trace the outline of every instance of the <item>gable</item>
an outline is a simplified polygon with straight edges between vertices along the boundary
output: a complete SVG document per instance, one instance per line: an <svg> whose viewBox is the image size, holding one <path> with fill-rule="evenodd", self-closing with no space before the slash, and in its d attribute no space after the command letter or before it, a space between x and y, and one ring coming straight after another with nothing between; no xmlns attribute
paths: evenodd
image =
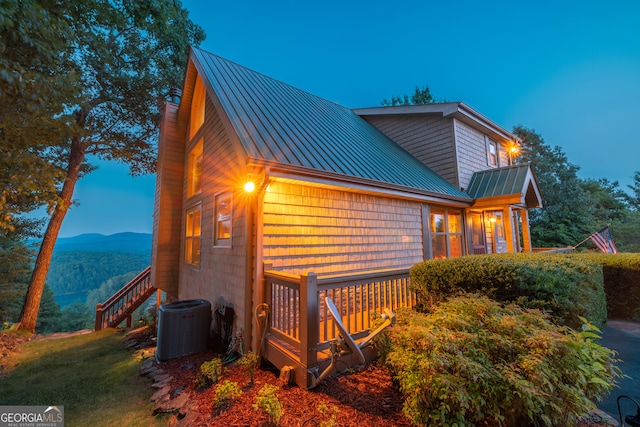
<svg viewBox="0 0 640 427"><path fill-rule="evenodd" d="M399 188L414 194L422 194L460 201L471 201L468 195L450 184L395 143L349 109L281 82L199 49L191 49L191 59L207 88L208 94L218 104L247 156L250 162L283 168L291 167L316 176L352 178L363 181L372 186Z"/></svg>
<svg viewBox="0 0 640 427"><path fill-rule="evenodd" d="M472 176L467 193L476 200L473 207L480 207L501 204L521 205L529 209L534 208L538 208L542 206L542 202L539 190L533 173L529 164L513 165L506 167L477 172Z"/></svg>

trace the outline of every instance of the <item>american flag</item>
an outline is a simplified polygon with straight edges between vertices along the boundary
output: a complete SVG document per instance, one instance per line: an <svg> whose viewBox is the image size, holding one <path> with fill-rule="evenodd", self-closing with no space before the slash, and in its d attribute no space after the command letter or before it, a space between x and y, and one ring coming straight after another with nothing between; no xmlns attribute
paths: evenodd
<svg viewBox="0 0 640 427"><path fill-rule="evenodd" d="M604 253L618 254L618 252L610 233L609 226L605 226L605 227L590 236L589 239Z"/></svg>

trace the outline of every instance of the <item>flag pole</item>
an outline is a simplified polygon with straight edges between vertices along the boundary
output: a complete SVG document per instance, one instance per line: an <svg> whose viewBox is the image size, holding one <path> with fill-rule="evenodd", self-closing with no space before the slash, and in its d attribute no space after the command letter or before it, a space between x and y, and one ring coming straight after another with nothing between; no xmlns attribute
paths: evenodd
<svg viewBox="0 0 640 427"><path fill-rule="evenodd" d="M610 222L609 224L602 228L598 231L593 233L576 245L574 246L573 247L574 250L579 246L586 242L588 240L594 235L605 228L610 226Z"/></svg>

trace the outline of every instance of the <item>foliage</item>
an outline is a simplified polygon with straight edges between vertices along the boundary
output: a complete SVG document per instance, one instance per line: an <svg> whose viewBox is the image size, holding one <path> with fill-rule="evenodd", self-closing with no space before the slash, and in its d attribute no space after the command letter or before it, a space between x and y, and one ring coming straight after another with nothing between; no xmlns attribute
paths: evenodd
<svg viewBox="0 0 640 427"><path fill-rule="evenodd" d="M599 330L588 323L580 332L553 325L540 310L526 310L514 304L502 305L482 295L466 295L453 298L437 307L427 315L404 309L398 310L396 326L385 331L390 344L382 349L385 360L392 370L406 399L403 409L404 414L416 425L444 426L501 425L506 426L573 425L576 419L594 408L592 401L610 392L621 375L615 364L615 352L598 345Z"/></svg>
<svg viewBox="0 0 640 427"><path fill-rule="evenodd" d="M0 322L5 323L5 322L12 323L16 321L20 313L21 306L27 289L31 267L31 252L25 244L18 240L6 237L0 237Z"/></svg>
<svg viewBox="0 0 640 427"><path fill-rule="evenodd" d="M218 358L213 359L202 363L199 369L198 375L196 378L196 383L198 388L205 388L210 386L218 382L222 376L223 370L222 360Z"/></svg>
<svg viewBox="0 0 640 427"><path fill-rule="evenodd" d="M339 412L338 406L331 405L327 405L321 402L318 406L318 410L322 416L329 419L322 421L319 425L319 427L333 427L337 425L337 416Z"/></svg>
<svg viewBox="0 0 640 427"><path fill-rule="evenodd" d="M238 360L237 364L242 367L244 374L248 376L250 380L250 384L253 384L254 380L254 373L256 368L259 361L259 357L256 353L249 351L240 359Z"/></svg>
<svg viewBox="0 0 640 427"><path fill-rule="evenodd" d="M232 382L228 380L225 380L215 388L215 395L212 404L214 408L221 408L229 405L231 401L241 396L242 392L239 387L237 382Z"/></svg>
<svg viewBox="0 0 640 427"><path fill-rule="evenodd" d="M627 186L631 190L631 194L627 196L627 200L632 209L637 212L640 212L640 171L635 171L633 177L633 184Z"/></svg>
<svg viewBox="0 0 640 427"><path fill-rule="evenodd" d="M56 295L86 291L99 288L104 283L110 281L105 287L117 286L113 281L122 282L124 276L135 275L115 289L116 291L148 266L150 262L149 254L135 254L108 252L55 252L47 277L47 281ZM102 291L109 292L104 288Z"/></svg>
<svg viewBox="0 0 640 427"><path fill-rule="evenodd" d="M617 318L632 319L640 316L640 276L640 254L625 253L613 254L599 253L581 253L572 256L590 260L602 264L604 283L604 290L606 295L608 318Z"/></svg>
<svg viewBox="0 0 640 427"><path fill-rule="evenodd" d="M447 259L427 260L413 266L410 271L412 287L416 291L418 299L418 308L423 311L430 310L435 304L461 292L479 292L499 301L517 302L528 308L538 308L551 314L555 322L575 328L582 324L580 317L584 317L596 325L604 325L607 315L602 270L598 263L584 258L567 256L563 254L532 254L521 253L493 255L457 257Z"/></svg>
<svg viewBox="0 0 640 427"><path fill-rule="evenodd" d="M11 366L2 377L0 391L0 401L4 405L38 405L54 402L65 407L65 421L67 426L166 426L167 418L149 416L154 408L148 402L151 392L149 379L139 375L140 359L135 357L122 344L123 335L112 328L98 332L51 340L34 340L23 345L20 352L3 361Z"/></svg>
<svg viewBox="0 0 640 427"><path fill-rule="evenodd" d="M128 164L132 174L151 173L155 168L155 146L160 110L164 98L171 88L180 87L190 44L197 45L204 39L204 31L190 20L180 1L133 2L125 0L90 0L79 2L68 0L29 0L25 2L6 0L11 7L3 8L2 33L14 31L16 24L28 34L40 25L38 20L43 17L59 28L38 39L37 49L15 37L10 39L11 59L8 70L28 54L33 61L13 71L1 70L2 78L14 81L29 80L41 84L30 87L48 93L54 86L60 91L45 100L43 108L38 108L40 101L29 101L47 125L56 129L45 133L30 132L31 142L24 140L13 148L16 157L25 158L33 170L41 163L47 177L49 170L55 171L53 178L45 180L47 192L15 196L28 199L21 206L46 200L51 214L36 261L20 318L20 329L34 332L38 308L57 235L68 210L73 204L73 194L77 180L94 168L90 163L91 159L114 160ZM22 114L3 115L3 128L12 134L27 132ZM40 62L51 65L33 75L22 71L30 71L29 65ZM38 77L58 75L68 78L61 82Z"/></svg>
<svg viewBox="0 0 640 427"><path fill-rule="evenodd" d="M381 103L382 106L412 105L428 104L438 102L432 95L428 86L426 85L423 87L416 86L414 92L411 96L405 94L402 96L392 96L390 100L384 99Z"/></svg>
<svg viewBox="0 0 640 427"><path fill-rule="evenodd" d="M36 332L43 334L47 334L59 331L61 326L60 323L61 311L60 307L55 300L53 293L49 286L45 285L39 309L37 325L36 326Z"/></svg>
<svg viewBox="0 0 640 427"><path fill-rule="evenodd" d="M283 414L282 405L275 393L280 389L277 386L269 384L265 384L258 392L255 399L256 403L253 404L253 408L260 411L268 417L270 424L278 425Z"/></svg>

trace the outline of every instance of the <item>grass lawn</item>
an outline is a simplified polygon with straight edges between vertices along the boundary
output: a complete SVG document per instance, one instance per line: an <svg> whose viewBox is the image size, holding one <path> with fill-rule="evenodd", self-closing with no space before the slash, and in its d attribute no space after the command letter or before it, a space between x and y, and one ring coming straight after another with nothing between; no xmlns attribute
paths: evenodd
<svg viewBox="0 0 640 427"><path fill-rule="evenodd" d="M150 380L139 375L140 360L122 345L123 334L112 329L107 329L100 332L49 340L38 340L24 344L19 354L12 357L4 377L0 379L0 405L53 405L64 406L65 426L160 426L166 424L166 419L151 416L152 406L148 403L151 395Z"/></svg>

